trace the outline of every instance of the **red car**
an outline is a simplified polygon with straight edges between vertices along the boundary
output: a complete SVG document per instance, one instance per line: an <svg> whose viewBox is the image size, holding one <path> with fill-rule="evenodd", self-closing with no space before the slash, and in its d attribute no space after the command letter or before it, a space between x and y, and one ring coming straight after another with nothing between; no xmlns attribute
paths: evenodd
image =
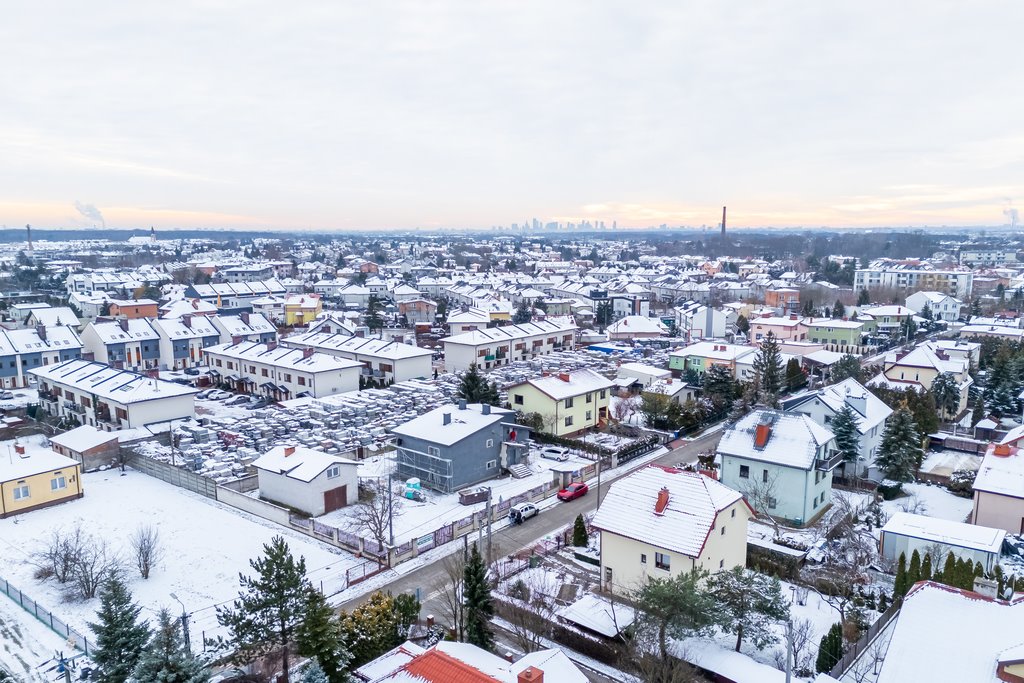
<svg viewBox="0 0 1024 683"><path fill-rule="evenodd" d="M582 482L570 483L566 488L559 491L557 495L558 500L569 501L583 496L590 490L587 484Z"/></svg>

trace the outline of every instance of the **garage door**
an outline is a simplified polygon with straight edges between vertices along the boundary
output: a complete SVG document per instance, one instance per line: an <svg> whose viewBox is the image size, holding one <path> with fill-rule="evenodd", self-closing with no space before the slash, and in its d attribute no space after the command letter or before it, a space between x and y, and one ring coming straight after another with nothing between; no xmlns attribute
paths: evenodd
<svg viewBox="0 0 1024 683"><path fill-rule="evenodd" d="M324 497L325 513L340 509L346 505L347 497L347 484L324 492Z"/></svg>

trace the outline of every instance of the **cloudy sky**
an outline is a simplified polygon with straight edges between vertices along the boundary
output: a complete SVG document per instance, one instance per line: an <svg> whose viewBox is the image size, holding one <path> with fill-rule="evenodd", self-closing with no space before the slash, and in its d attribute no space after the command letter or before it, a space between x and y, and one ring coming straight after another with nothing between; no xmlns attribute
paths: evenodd
<svg viewBox="0 0 1024 683"><path fill-rule="evenodd" d="M76 227L105 221L108 226L358 229L503 225L526 220L616 220L624 226L715 224L727 203L732 226L999 225L1010 207L1024 203L1024 4L1020 0L940 1L613 2L606 0L356 2L352 1L41 2L6 8L0 35L0 224Z"/></svg>

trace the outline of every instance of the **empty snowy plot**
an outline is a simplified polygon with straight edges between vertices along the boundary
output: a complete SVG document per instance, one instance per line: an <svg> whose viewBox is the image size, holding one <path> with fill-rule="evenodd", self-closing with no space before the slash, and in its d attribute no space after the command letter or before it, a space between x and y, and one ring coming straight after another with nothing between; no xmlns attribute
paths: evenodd
<svg viewBox="0 0 1024 683"><path fill-rule="evenodd" d="M53 580L40 581L34 578L33 553L42 550L54 529L71 529L77 525L94 538L106 542L126 560L124 574L135 599L143 608L143 616L152 619L160 608L167 607L177 614L181 609L170 594L175 593L191 615L193 642L198 644L203 633L208 637L220 631L213 606L229 602L238 595L238 573L253 574L248 561L262 554L264 544L277 534L285 537L295 557L304 556L311 581L330 595L345 586L345 569L359 562L352 555L282 527L128 469L124 477L116 470L83 474L84 498L0 521L0 575L88 637L87 622L93 619L99 600L67 601L63 594L64 587ZM147 581L142 579L132 560L130 537L141 524L156 529L164 555Z"/></svg>

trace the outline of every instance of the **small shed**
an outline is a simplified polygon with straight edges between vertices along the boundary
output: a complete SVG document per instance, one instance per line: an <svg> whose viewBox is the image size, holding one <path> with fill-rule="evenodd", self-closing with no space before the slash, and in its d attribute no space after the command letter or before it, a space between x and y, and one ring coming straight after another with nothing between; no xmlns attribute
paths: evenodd
<svg viewBox="0 0 1024 683"><path fill-rule="evenodd" d="M356 502L358 495L357 461L308 448L292 446L279 446L271 450L253 462L253 466L257 469L260 497L304 512L312 516L319 516Z"/></svg>
<svg viewBox="0 0 1024 683"><path fill-rule="evenodd" d="M963 559L973 564L980 561L986 572L992 571L999 558L1006 531L997 529L902 512L896 512L881 530L880 555L896 563L901 553L905 554L908 562L916 549L922 557L933 548L938 548L942 556L938 558L940 566L950 551L958 559Z"/></svg>
<svg viewBox="0 0 1024 683"><path fill-rule="evenodd" d="M50 438L50 443L52 450L60 454L77 460L81 466L83 471L92 471L105 466L110 466L117 461L119 450L119 438L117 433L102 431L90 425L84 425Z"/></svg>

